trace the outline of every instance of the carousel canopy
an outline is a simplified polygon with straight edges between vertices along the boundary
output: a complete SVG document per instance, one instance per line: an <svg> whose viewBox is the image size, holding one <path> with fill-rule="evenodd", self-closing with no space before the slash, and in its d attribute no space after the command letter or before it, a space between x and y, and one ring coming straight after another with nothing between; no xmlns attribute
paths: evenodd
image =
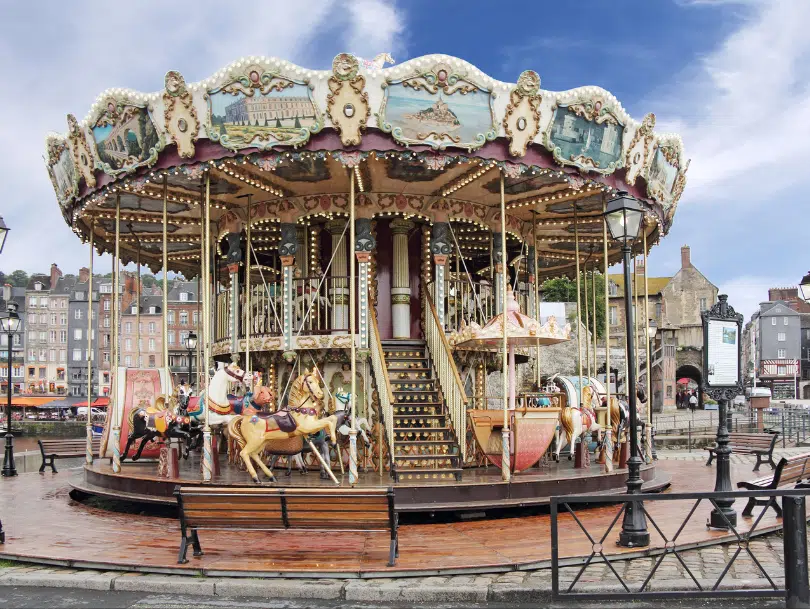
<svg viewBox="0 0 810 609"><path fill-rule="evenodd" d="M581 262L603 258L603 206L617 190L625 190L640 201L648 215L645 230L651 247L668 230L685 184L688 165L679 136L654 132L655 117L651 112L640 121L631 118L612 94L599 87L587 86L560 92L541 90L539 74L527 69L514 84L495 80L460 58L432 54L386 68L387 54L368 62L343 53L335 58L331 70L309 70L280 59L254 56L240 59L200 82L187 84L177 71L167 72L162 90L150 93L114 88L102 93L81 122L68 113L68 134L47 136L47 165L64 219L85 241L93 230L99 252L113 250L116 209L120 205L121 256L125 263L139 259L155 271L162 265L162 213L166 201L168 268L194 276L200 265L201 208L209 196L213 235L219 240L252 224L252 241L261 263L262 252L275 253L280 239L280 222L319 223L347 215L350 175L358 181L357 210L358 217L405 216L425 223L451 222L464 258L488 257L492 232L500 232L501 174L506 205L509 257L536 245L537 259L527 270L543 277L573 273L577 232ZM618 259L619 247L610 243L609 259Z"/></svg>

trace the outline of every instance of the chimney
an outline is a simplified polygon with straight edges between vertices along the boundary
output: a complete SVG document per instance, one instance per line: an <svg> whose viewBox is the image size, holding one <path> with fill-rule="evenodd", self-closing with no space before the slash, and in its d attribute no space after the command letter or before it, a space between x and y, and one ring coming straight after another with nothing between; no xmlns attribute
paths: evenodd
<svg viewBox="0 0 810 609"><path fill-rule="evenodd" d="M3 299L7 302L11 301L12 288L11 284L6 283L3 287Z"/></svg>
<svg viewBox="0 0 810 609"><path fill-rule="evenodd" d="M684 269L692 267L691 258L690 248L687 244L681 247L681 268Z"/></svg>
<svg viewBox="0 0 810 609"><path fill-rule="evenodd" d="M79 271L79 282L82 283L87 283L89 280L89 268L85 267L82 267Z"/></svg>
<svg viewBox="0 0 810 609"><path fill-rule="evenodd" d="M50 271L50 289L55 289L56 286L59 279L62 275L61 271L58 267L56 263L52 263Z"/></svg>

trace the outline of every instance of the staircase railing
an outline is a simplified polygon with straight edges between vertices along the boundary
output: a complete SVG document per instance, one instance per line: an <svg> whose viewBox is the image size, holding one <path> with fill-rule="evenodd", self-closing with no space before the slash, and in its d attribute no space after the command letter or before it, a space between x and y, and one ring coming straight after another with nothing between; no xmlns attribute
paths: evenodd
<svg viewBox="0 0 810 609"><path fill-rule="evenodd" d="M460 453L462 460L466 450L466 405L468 401L463 385L453 358L452 351L442 328L431 296L427 292L423 300L425 323L425 332L426 344L434 364L443 395L448 408L459 446Z"/></svg>
<svg viewBox="0 0 810 609"><path fill-rule="evenodd" d="M393 464L394 446L394 433L393 404L395 400L384 358L384 352L382 348L375 308L370 305L369 310L371 320L369 342L373 372L377 383L380 406L388 444L389 454Z"/></svg>

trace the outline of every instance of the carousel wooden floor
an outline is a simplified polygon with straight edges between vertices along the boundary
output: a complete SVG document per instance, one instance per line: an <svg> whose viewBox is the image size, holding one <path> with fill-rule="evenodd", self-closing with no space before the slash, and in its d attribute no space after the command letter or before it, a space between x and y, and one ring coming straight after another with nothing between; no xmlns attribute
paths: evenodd
<svg viewBox="0 0 810 609"><path fill-rule="evenodd" d="M577 493L621 493L625 487L626 470L618 470L606 475L595 461L588 469L574 469L573 462L564 458L560 463L551 462L544 466L536 467L514 476L511 483L503 483L499 469L493 467L464 469L462 481L444 480L394 483L388 474L381 476L371 471L359 474L358 487L395 487L397 509L406 512L477 510L547 504L550 496ZM84 471L84 477L71 481L76 489L87 494L151 503L175 504L173 493L176 484L200 484L199 456L193 454L188 460L180 460L179 477L170 479L160 478L156 475L156 463L124 462L121 474L114 474L108 459L98 460ZM333 481L321 479L317 468L302 476L295 468L290 476L285 476L286 468L274 470L277 486L304 487L334 487ZM220 456L220 473L213 479L213 484L227 486L253 486L246 472L227 464L227 460ZM644 492L654 492L667 488L670 476L651 465L643 467ZM348 473L343 475L336 470L336 475L342 486L348 486Z"/></svg>
<svg viewBox="0 0 810 609"><path fill-rule="evenodd" d="M550 558L550 525L547 513L521 514L493 519L426 524L405 524L400 527L400 554L396 568L386 568L388 540L385 534L279 532L245 533L207 531L199 533L205 554L184 565L176 565L180 529L175 519L139 514L110 512L70 500L70 480L77 472L67 470L58 474L26 474L0 481L0 511L7 541L0 549L0 558L100 568L164 572L203 573L210 575L361 577L514 570L548 566ZM700 462L665 462L658 465L672 474L674 488L681 491L712 490L716 471ZM707 529L704 524L711 507L702 503L679 538L679 546L700 546L730 540L732 535ZM646 507L666 535L672 535L692 506L692 502L649 502ZM568 514L561 517L561 557L572 560L589 555L591 545ZM615 505L577 511L577 515L592 532L603 533L619 509ZM612 541L619 535L615 528L604 545L608 554L639 555L639 551L616 547ZM756 529L764 533L782 527L770 510ZM732 480L753 479L750 465L732 465ZM651 526L651 549L664 547L663 541ZM740 528L745 531L753 520L740 517Z"/></svg>

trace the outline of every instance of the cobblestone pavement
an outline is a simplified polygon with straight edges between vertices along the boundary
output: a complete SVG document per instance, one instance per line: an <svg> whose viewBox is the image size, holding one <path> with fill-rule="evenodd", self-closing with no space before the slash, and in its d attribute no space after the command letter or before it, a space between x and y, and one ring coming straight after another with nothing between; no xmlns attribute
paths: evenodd
<svg viewBox="0 0 810 609"><path fill-rule="evenodd" d="M695 448L691 451L678 449L674 450L664 448L657 451L659 461L707 461L708 455L706 450ZM810 452L810 447L788 447L786 448L776 447L773 454L774 462L778 463L779 459L805 453ZM746 455L732 454L730 458L732 463L737 464L754 464L756 459ZM771 470L769 466L763 464L760 469L762 477L768 474ZM758 474L752 472L752 477L757 477Z"/></svg>

